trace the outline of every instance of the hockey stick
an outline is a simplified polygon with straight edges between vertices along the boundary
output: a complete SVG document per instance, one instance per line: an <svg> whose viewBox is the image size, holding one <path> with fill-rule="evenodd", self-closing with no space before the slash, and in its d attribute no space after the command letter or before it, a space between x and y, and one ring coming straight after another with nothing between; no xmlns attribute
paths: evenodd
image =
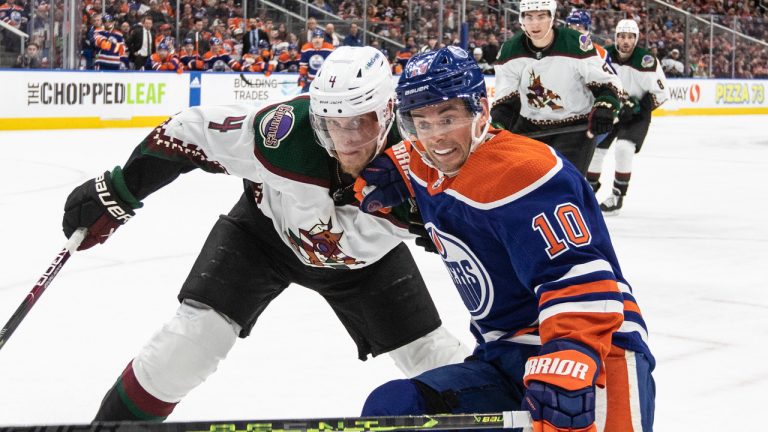
<svg viewBox="0 0 768 432"><path fill-rule="evenodd" d="M89 425L49 425L0 427L0 432L179 432L386 432L400 430L412 431L417 430L482 429L515 428L530 428L532 422L528 411L505 411L496 413L476 414L446 414L411 416L356 417L317 419L249 420L223 421L210 422L202 421L160 423L154 422L95 422Z"/></svg>
<svg viewBox="0 0 768 432"><path fill-rule="evenodd" d="M562 134L585 131L588 129L588 124L583 123L552 129L547 129L538 131L523 133L518 134L531 138L538 138L545 137Z"/></svg>
<svg viewBox="0 0 768 432"><path fill-rule="evenodd" d="M0 329L0 350L42 294L72 254L79 246L86 234L87 228L80 228L73 233L59 253L28 294L2 329Z"/></svg>

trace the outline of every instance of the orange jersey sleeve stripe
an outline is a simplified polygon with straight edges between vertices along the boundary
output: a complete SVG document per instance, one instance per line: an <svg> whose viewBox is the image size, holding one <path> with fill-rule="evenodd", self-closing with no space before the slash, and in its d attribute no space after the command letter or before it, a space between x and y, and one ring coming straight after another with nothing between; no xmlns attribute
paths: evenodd
<svg viewBox="0 0 768 432"><path fill-rule="evenodd" d="M624 300L623 304L625 312L626 311L634 312L640 315L642 315L641 311L639 307L635 302L627 300Z"/></svg>
<svg viewBox="0 0 768 432"><path fill-rule="evenodd" d="M619 313L602 313L598 314L588 313L561 313L542 322L539 329L542 343L559 338L571 339L591 348L603 361L610 351L613 333L618 330L623 321L623 315ZM596 383L601 386L605 386L605 368L602 367Z"/></svg>
<svg viewBox="0 0 768 432"><path fill-rule="evenodd" d="M603 280L581 284L568 286L563 288L543 293L539 299L539 305L543 304L554 299L571 297L585 294L609 292L619 293L618 287L615 281L611 280Z"/></svg>

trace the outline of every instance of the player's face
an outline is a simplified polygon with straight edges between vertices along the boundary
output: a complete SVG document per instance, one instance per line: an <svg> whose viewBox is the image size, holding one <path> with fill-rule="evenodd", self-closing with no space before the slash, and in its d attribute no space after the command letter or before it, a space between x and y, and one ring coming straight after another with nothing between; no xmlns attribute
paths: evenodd
<svg viewBox="0 0 768 432"><path fill-rule="evenodd" d="M552 18L550 15L549 11L530 11L524 13L523 20L523 26L525 31L529 38L533 41L535 45L544 44L549 44L554 37L554 34L550 31L552 24Z"/></svg>
<svg viewBox="0 0 768 432"><path fill-rule="evenodd" d="M410 121L405 117L400 117L401 127L411 140L415 134L417 147L437 169L446 174L452 174L459 170L466 161L470 153L472 141L472 132L474 116L467 108L463 100L453 99L441 103L416 109L410 112Z"/></svg>
<svg viewBox="0 0 768 432"><path fill-rule="evenodd" d="M324 40L322 37L313 37L311 41L314 49L319 49L322 47Z"/></svg>
<svg viewBox="0 0 768 432"><path fill-rule="evenodd" d="M377 147L380 128L377 116L373 111L359 116L349 117L316 117L317 121L313 125L324 146L332 152L339 161L343 170L347 173L357 177L364 167L373 159Z"/></svg>
<svg viewBox="0 0 768 432"><path fill-rule="evenodd" d="M616 45L617 49L621 54L625 56L629 56L633 52L636 42L637 42L636 35L632 33L618 33L616 37Z"/></svg>

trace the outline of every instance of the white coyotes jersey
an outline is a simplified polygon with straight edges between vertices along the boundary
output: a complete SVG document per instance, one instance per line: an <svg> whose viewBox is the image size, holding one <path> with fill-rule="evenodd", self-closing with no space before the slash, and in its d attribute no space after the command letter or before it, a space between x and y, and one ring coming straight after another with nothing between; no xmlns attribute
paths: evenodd
<svg viewBox="0 0 768 432"><path fill-rule="evenodd" d="M520 115L536 124L543 125L561 124L586 119L592 108L595 98L592 91L600 87L609 87L617 96L622 93L621 83L607 62L605 52L602 48L592 43L588 36L579 34L573 30L558 28L552 46L543 52L536 53L526 48L527 38L520 34L503 44L495 66L496 74L495 95L497 100L513 97L520 97L521 101Z"/></svg>
<svg viewBox="0 0 768 432"><path fill-rule="evenodd" d="M630 57L625 61L619 60L619 54L616 50L615 45L607 48L613 59L613 63L626 92L630 96L642 99L646 93L650 93L654 104L653 109L659 106L669 99L669 91L664 73L659 61L648 51L642 48L636 47Z"/></svg>
<svg viewBox="0 0 768 432"><path fill-rule="evenodd" d="M275 229L284 241L306 265L336 268L361 268L378 260L405 239L412 238L405 225L384 217L364 213L354 204L336 206L329 194L332 173L327 152L315 142L308 115L309 98L300 96L282 103L260 108L246 105L199 107L189 108L174 116L158 128L151 141L164 153L188 158L207 171L222 172L255 182L257 189L254 199L262 212L272 220Z"/></svg>

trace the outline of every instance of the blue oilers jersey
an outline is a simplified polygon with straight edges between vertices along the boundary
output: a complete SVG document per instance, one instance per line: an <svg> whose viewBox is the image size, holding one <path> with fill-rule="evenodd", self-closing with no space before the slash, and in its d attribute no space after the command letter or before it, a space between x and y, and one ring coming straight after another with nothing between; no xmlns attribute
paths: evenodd
<svg viewBox="0 0 768 432"><path fill-rule="evenodd" d="M504 131L492 130L494 137L476 148L456 176L446 177L426 164L414 150L411 159L411 182L427 228L471 316L471 330L485 356L494 357L494 347L510 343L539 345L558 338L568 338L589 346L604 360L612 344L651 355L646 344L647 330L629 284L623 276L598 204L589 185L576 169L545 144Z"/></svg>

